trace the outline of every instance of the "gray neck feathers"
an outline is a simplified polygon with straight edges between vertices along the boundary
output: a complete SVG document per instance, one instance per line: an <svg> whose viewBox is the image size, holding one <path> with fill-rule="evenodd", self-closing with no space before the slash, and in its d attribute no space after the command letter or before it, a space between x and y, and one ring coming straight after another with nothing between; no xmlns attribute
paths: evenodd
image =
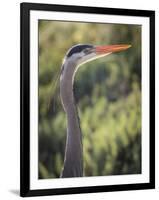
<svg viewBox="0 0 159 200"><path fill-rule="evenodd" d="M75 72L76 64L72 62L66 62L64 66L61 77L60 78L60 93L63 106L66 113L67 119L67 132L66 147L65 152L64 165L63 170L61 174L61 177L79 177L83 176L83 155L82 136L78 115L77 109L75 103L73 91L73 84Z"/></svg>

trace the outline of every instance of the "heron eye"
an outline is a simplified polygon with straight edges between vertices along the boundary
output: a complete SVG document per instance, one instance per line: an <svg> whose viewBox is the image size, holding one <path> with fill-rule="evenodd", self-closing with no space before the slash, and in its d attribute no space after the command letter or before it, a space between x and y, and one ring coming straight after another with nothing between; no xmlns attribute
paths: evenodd
<svg viewBox="0 0 159 200"><path fill-rule="evenodd" d="M86 54L89 54L89 50L91 49L87 48L84 50L85 55Z"/></svg>

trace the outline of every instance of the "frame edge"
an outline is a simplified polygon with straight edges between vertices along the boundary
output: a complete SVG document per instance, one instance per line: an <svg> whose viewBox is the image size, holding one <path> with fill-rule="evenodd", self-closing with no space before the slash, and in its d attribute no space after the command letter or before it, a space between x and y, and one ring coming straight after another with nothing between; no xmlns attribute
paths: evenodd
<svg viewBox="0 0 159 200"><path fill-rule="evenodd" d="M20 6L20 196L24 197L28 196L30 185L30 155L29 150L30 146L29 141L29 126L30 128L29 119L29 10L26 5L28 4L21 3Z"/></svg>

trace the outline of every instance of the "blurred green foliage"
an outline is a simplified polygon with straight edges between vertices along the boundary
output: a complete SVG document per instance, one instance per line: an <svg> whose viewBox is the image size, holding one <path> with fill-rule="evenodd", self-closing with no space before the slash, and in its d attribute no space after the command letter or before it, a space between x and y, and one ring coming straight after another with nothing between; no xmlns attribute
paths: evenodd
<svg viewBox="0 0 159 200"><path fill-rule="evenodd" d="M61 104L59 94L59 80L57 83L57 90L53 93L53 88L61 67L61 64L67 50L72 46L76 44L83 43L96 45L105 44L132 44L131 48L123 52L113 54L85 64L80 68L75 78L74 88L76 101L77 101L83 135L84 165L85 176L115 175L124 174L132 174L141 173L141 26L137 25L109 24L83 23L46 21L39 20L39 25L39 178L55 178L59 177L63 165L66 135L66 117Z"/></svg>

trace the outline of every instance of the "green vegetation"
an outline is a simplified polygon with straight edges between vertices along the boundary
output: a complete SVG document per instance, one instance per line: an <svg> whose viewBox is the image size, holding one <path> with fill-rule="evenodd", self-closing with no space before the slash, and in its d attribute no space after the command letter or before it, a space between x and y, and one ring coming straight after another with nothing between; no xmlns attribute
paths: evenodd
<svg viewBox="0 0 159 200"><path fill-rule="evenodd" d="M54 93L54 85L60 71L62 61L67 50L72 46L79 43L88 43L96 45L105 44L132 44L131 48L122 52L113 54L85 64L80 68L75 78L74 89L81 123L81 127L83 134L84 162L84 166L85 176L117 175L122 174L132 174L141 173L141 26L136 25L81 23L45 21L40 21L39 24L39 178L55 178L59 177L63 165L66 134L66 117L61 104L59 94L59 80L57 83L57 89Z"/></svg>

